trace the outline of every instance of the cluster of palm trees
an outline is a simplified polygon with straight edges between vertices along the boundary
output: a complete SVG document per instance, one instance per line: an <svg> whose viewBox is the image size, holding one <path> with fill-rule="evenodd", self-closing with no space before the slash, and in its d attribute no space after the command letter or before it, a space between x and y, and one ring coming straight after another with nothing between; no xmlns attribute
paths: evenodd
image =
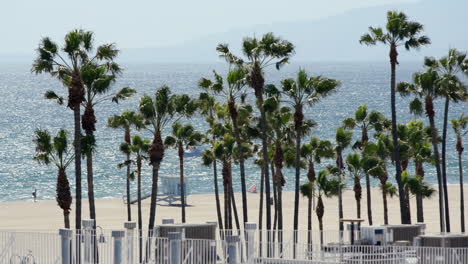
<svg viewBox="0 0 468 264"><path fill-rule="evenodd" d="M266 230L283 230L283 188L286 182L283 172L284 167L295 167L293 230L298 231L300 193L308 198L308 229L312 230L312 212L314 208L322 231L325 207L322 198L338 196L338 218L343 218L343 193L349 178L352 182L357 211L356 216L361 219L362 182L366 182L367 222L373 224L371 188L371 177L378 180L383 200L384 224L388 224L387 196L398 195L400 203L401 223L411 223L410 196L416 196L418 221L424 221L423 200L436 192L424 182L425 165L434 163L437 170L441 231L450 231L449 209L447 196L446 149L449 103L466 101L466 86L461 79L463 75L468 75L468 61L465 54L452 48L447 56L440 59L425 58L423 73L415 73L413 83L396 83L395 78L399 46L404 46L407 50L430 44L429 38L423 35L423 26L408 19L404 13L388 11L386 29L369 27L370 32L361 37L360 42L369 45L381 43L390 46L391 80L391 119L387 119L381 112L368 110L366 105L359 106L353 116L345 119L340 123L333 141L308 135L317 124L306 116L320 100L334 93L340 86L340 81L322 76L311 76L303 69L299 69L296 77L283 79L278 85L269 84L264 70L270 67L280 70L294 54L294 44L269 33L259 38L245 38L242 42L242 54L234 54L226 43L218 45L216 51L226 61L228 70L226 74L213 73L213 78L201 78L198 83L200 94L194 97L184 94L173 94L168 86L158 87L153 96L143 95L135 111L125 111L108 119L108 127L123 130L123 142L119 148L126 158L118 167L126 169L127 201L130 201L130 180L137 178L138 224L141 239L142 235L141 187L142 165L149 164L152 169L152 187L148 230L154 230L159 173L167 147L176 149L180 161L181 221L186 222L184 178L184 153L188 149L203 145L202 165L212 166L218 224L221 229L241 229L243 224L249 222L245 166L258 166L261 182L260 186L259 229L266 222ZM68 218L72 200L65 168L75 161L76 194L75 229L81 229L81 158L86 158L90 218L96 219L93 182L93 155L95 147L95 106L106 99L118 102L135 94L135 90L126 87L112 94L111 89L121 70L115 60L119 52L112 43L93 48L93 33L76 29L66 35L64 45L60 46L48 38L41 40L33 67L34 73L47 73L56 78L68 89L68 106L74 113L74 137L72 145L63 129L53 138L47 130L36 130L36 160L46 164L53 163L58 167L57 188L57 201L64 214L65 226L70 228ZM395 107L397 91L403 96L414 96L409 109L414 114L426 113L429 120L429 126L418 120L403 124L398 124ZM463 116L451 122L456 135L460 171L462 230L464 231L462 144L462 136L466 133L467 117ZM445 98L443 134L440 138L436 126L434 103L435 98ZM233 166L238 166L242 198L242 221L233 191ZM189 122L192 115L203 115L208 126L208 131L198 132ZM63 104L66 99L49 90L45 97ZM146 139L133 132L142 130L151 131L152 139ZM224 197L222 207L217 174L221 174ZM389 166L395 166L396 187L389 172ZM127 220L132 221L131 207L127 202ZM304 169L307 182L301 186ZM409 167L414 164L414 173L410 173ZM168 132L170 124L172 129L170 135L162 135ZM442 155L437 149L442 142ZM355 132L359 138L353 143ZM338 229L344 230L341 222Z"/></svg>

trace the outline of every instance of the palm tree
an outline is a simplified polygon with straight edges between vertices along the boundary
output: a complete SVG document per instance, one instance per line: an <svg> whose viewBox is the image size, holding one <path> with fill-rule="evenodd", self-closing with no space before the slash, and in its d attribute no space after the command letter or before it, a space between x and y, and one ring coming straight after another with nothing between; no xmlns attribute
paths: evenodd
<svg viewBox="0 0 468 264"><path fill-rule="evenodd" d="M320 241L321 247L323 244L323 218L325 210L323 200L323 196L330 198L338 195L340 187L342 189L342 182L338 179L333 177L328 169L324 169L319 171L316 181L315 185L318 191L317 205L316 210L316 214L318 218L319 223L320 237ZM314 188L313 184L308 183L308 189Z"/></svg>
<svg viewBox="0 0 468 264"><path fill-rule="evenodd" d="M203 165L208 166L213 165L213 181L215 193L216 208L218 221L218 226L221 231L223 229L223 225L221 209L219 195L218 185L217 166L217 162L214 156L213 151L214 145L216 144L220 129L215 129L220 127L215 124L219 124L216 120L215 109L217 108L217 104L214 96L207 93L201 93L199 97L199 109L202 115L206 117L206 122L209 124L210 128L207 132L207 134L211 134L212 138L208 140L212 148L204 151L202 158Z"/></svg>
<svg viewBox="0 0 468 264"><path fill-rule="evenodd" d="M148 229L151 235L154 226L156 211L156 204L159 173L160 165L164 157L165 148L162 139L162 131L174 118L184 116L191 116L195 111L197 107L196 102L187 95L172 95L169 86L163 86L156 90L154 98L147 95L145 95L140 99L139 110L143 117L147 126L147 128L153 135L153 140L148 154L152 168L152 188L149 220Z"/></svg>
<svg viewBox="0 0 468 264"><path fill-rule="evenodd" d="M377 111L372 111L368 113L366 105L361 105L356 110L354 118L347 118L343 120L342 124L343 128L348 129L352 129L357 128L361 130L361 138L353 145L353 149L362 149L369 139L368 133L372 128L377 132L382 132L385 128L386 119L383 114ZM368 221L369 225L373 225L371 195L370 175L365 171L366 187L367 207L367 211Z"/></svg>
<svg viewBox="0 0 468 264"><path fill-rule="evenodd" d="M36 129L34 141L36 145L36 153L34 159L38 161L41 164L49 165L52 163L57 167L58 171L56 189L56 200L59 206L63 211L65 228L70 228L70 223L69 216L71 208L72 199L69 182L66 173L66 168L70 165L74 158L73 150L69 147L68 136L67 132L65 130L61 129L53 139L47 130Z"/></svg>
<svg viewBox="0 0 468 264"><path fill-rule="evenodd" d="M462 70L464 64L468 63L466 58L467 54L460 52L455 49L450 49L447 56L443 57L439 60L428 57L425 58L425 66L430 67L437 71L440 77L439 83L441 95L445 98L444 116L442 137L441 164L442 181L443 183L447 232L450 232L449 208L448 201L447 179L446 170L446 144L448 121L449 105L450 101L457 102L466 100L467 94L466 86L461 81L458 76Z"/></svg>
<svg viewBox="0 0 468 264"><path fill-rule="evenodd" d="M150 140L141 138L139 135L133 135L130 144L126 143L126 142L121 145L121 149L123 153L130 152L135 154L135 161L131 161L136 164L136 171L132 172L132 174L137 173L137 195L138 217L139 243L139 258L140 264L142 261L142 248L143 243L142 240L143 236L142 231L143 226L142 223L141 188L141 180L142 164L142 160L148 158L143 154L148 153L151 144Z"/></svg>
<svg viewBox="0 0 468 264"><path fill-rule="evenodd" d="M380 186L382 193L383 202L384 218L384 224L388 226L388 206L387 197L388 195L393 196L396 190L393 185L387 182L388 180L387 161L391 158L391 154L392 144L389 139L387 135L382 134L377 137L377 143L369 142L365 145L363 151L362 166L365 171L370 175L376 178L380 181Z"/></svg>
<svg viewBox="0 0 468 264"><path fill-rule="evenodd" d="M68 89L68 107L73 110L74 116L75 175L76 187L76 192L75 229L81 230L81 198L82 194L81 181L81 158L82 154L81 143L81 120L80 107L85 99L85 90L82 76L83 68L91 64L95 64L99 66L105 66L107 70L112 73L116 73L120 72L120 67L114 62L114 58L119 54L114 44L105 44L98 46L95 50L93 47L93 35L92 31L74 30L65 35L65 42L62 48L48 37L42 39L37 50L38 56L35 60L32 66L32 71L37 74L42 73L48 73L62 82ZM48 91L45 96L56 93ZM61 97L56 99L64 101Z"/></svg>
<svg viewBox="0 0 468 264"><path fill-rule="evenodd" d="M357 153L350 153L346 158L346 162L348 170L352 178L353 178L354 184L353 191L354 189L356 203L357 213L357 218L360 219L361 217L361 206L362 192L361 179L363 171L364 171L362 165L361 156Z"/></svg>
<svg viewBox="0 0 468 264"><path fill-rule="evenodd" d="M294 47L292 43L275 36L271 33L267 33L260 39L248 37L243 39L242 46L242 50L247 60L243 60L243 66L246 67L247 73L246 79L249 86L253 88L257 100L257 104L260 114L260 120L262 148L263 164L263 175L265 184L266 202L266 222L267 230L271 230L270 188L269 165L268 149L267 134L268 136L266 114L263 108L264 100L263 96L265 79L264 76L264 70L274 64L278 70L289 61L290 56L292 56L294 51ZM224 53L230 53L228 47L224 46Z"/></svg>
<svg viewBox="0 0 468 264"><path fill-rule="evenodd" d="M186 207L185 201L184 178L184 157L185 149L189 149L194 148L202 142L203 136L200 132L196 131L192 125L188 124L184 125L179 122L174 122L172 126L172 136L167 136L164 143L166 147L172 147L177 149L179 158L180 175L181 197L182 219L182 223L186 223L185 205Z"/></svg>
<svg viewBox="0 0 468 264"><path fill-rule="evenodd" d="M406 126L402 125L399 130L399 136L402 140L402 144L404 151L402 155L407 157L407 159L414 162L415 174L418 179L423 182L425 174L424 167L424 163L432 162L433 161L430 139L430 128L425 128L422 121L410 121ZM424 196L417 193L415 193L416 197L417 211L417 222L424 222L423 201ZM403 164L407 163L409 162L403 162ZM401 128L405 127L405 129Z"/></svg>
<svg viewBox="0 0 468 264"><path fill-rule="evenodd" d="M108 119L108 127L116 129L120 128L124 130L124 140L126 144L131 145L131 127L134 126L138 130L144 127L143 121L143 117L139 114L132 111L125 111L120 115L114 115ZM127 169L126 174L126 184L127 206L127 221L131 221L131 207L130 200L131 202L130 191L130 186L131 162L129 162L131 159L131 151L127 151L123 154L126 154L126 161L125 161Z"/></svg>
<svg viewBox="0 0 468 264"><path fill-rule="evenodd" d="M343 172L345 168L343 158L343 151L351 144L353 133L344 129L343 127L339 127L336 132L335 140L336 140L335 152L336 154L336 168L338 168L338 175L340 182L342 179ZM343 207L342 194L342 190L340 187L338 195L339 218L339 219L343 219ZM344 230L343 222L340 220L339 227L340 232L343 232Z"/></svg>
<svg viewBox="0 0 468 264"><path fill-rule="evenodd" d="M442 232L448 231L449 226L445 224L446 218L444 210L444 197L442 185L443 185L440 164L440 159L438 147L438 142L439 138L437 129L435 125L435 112L433 103L434 99L440 96L440 87L438 83L440 79L438 73L432 68L428 68L425 72L413 74L413 84L403 82L398 84L398 90L402 96L407 96L413 93L416 97L410 104L410 111L417 115L421 115L423 112L423 104L419 98L424 99L424 110L429 119L431 135L431 140L433 147L434 160L436 167L437 178L438 182L439 202L440 226Z"/></svg>
<svg viewBox="0 0 468 264"><path fill-rule="evenodd" d="M230 118L233 125L233 133L236 140L236 144L239 146L243 146L244 142L242 142L238 119L238 106L235 104L238 97L242 96L246 85L246 71L243 67L239 66L240 62L229 51L226 45L220 44L217 48L222 57L226 58L229 65L229 71L226 77L226 87L224 84L223 77L214 71L214 82L203 77L199 82L199 86L207 90L211 90L215 95L221 95L226 98ZM240 170L241 188L243 208L243 219L244 223L248 222L248 210L247 195L245 179L245 168L244 164L245 156L243 151L243 147L239 147L238 159ZM234 63L238 66L233 67Z"/></svg>
<svg viewBox="0 0 468 264"><path fill-rule="evenodd" d="M312 230L312 211L313 201L315 194L315 188L310 189L309 187L314 186L316 181L316 172L315 168L316 164L320 164L323 159L329 159L334 157L334 151L331 142L327 140L321 140L317 137L312 137L309 143L302 145L301 150L301 156L304 158L307 165L307 173L308 183L301 186L301 193L308 198L308 225L309 237Z"/></svg>
<svg viewBox="0 0 468 264"><path fill-rule="evenodd" d="M428 198L429 198L435 193L435 189L434 189L429 185L423 181L421 177L417 175L413 176L409 175L408 171L404 170L402 174L402 180L404 184L406 193L407 195L407 200L410 200L410 194L412 194L417 197ZM417 215L421 214L420 210L422 210L422 208L417 208Z"/></svg>
<svg viewBox="0 0 468 264"><path fill-rule="evenodd" d="M304 107L311 106L318 101L334 92L339 85L338 81L319 76L317 77L309 77L305 71L302 69L298 72L296 80L292 79L286 79L282 81L282 90L289 98L289 102L294 109L294 125L296 133L295 137L296 141L295 158L295 189L294 212L294 230L297 231L298 227L299 202L300 168L301 129L303 129L304 113Z"/></svg>
<svg viewBox="0 0 468 264"><path fill-rule="evenodd" d="M457 138L456 148L458 155L459 176L460 182L460 204L461 226L461 232L465 232L464 201L464 191L463 178L462 155L464 149L462 141L462 136L467 134L468 132L466 129L468 122L468 117L465 117L463 113L459 119L453 119L451 120L453 128Z"/></svg>
<svg viewBox="0 0 468 264"><path fill-rule="evenodd" d="M397 130L396 101L396 66L398 64L398 47L404 45L406 50L414 49L418 49L422 46L430 44L430 40L426 35L421 35L423 31L423 25L417 22L408 20L407 16L402 12L392 11L388 11L387 15L386 32L381 28L368 27L370 32L361 36L360 43L367 45L375 45L379 42L390 47L389 55L391 67L391 104L392 126L393 148L393 153L395 161L396 173L396 179L398 186L401 216L401 221L404 225L410 222L409 211L405 197L404 189L401 180L401 165L398 150L399 150Z"/></svg>

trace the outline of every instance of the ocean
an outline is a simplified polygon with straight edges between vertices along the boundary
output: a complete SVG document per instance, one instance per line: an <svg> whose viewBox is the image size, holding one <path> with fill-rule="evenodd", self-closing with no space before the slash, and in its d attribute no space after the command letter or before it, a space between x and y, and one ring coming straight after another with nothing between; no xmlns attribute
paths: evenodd
<svg viewBox="0 0 468 264"><path fill-rule="evenodd" d="M31 200L32 192L37 189L38 199L55 199L56 168L38 164L33 158L35 151L33 140L35 128L49 129L54 134L62 127L73 133L73 124L72 111L51 101L44 99L44 91L53 90L66 97L66 89L56 80L46 75L37 75L30 73L30 64L14 64L0 63L0 85L2 94L0 98L0 194L0 201ZM144 64L122 64L125 70L114 87L114 92L124 86L138 90L138 94L132 98L117 104L106 101L96 106L97 123L96 128L97 150L94 160L94 174L95 194L97 198L112 197L122 197L125 192L125 169L119 170L116 165L126 159L119 151L119 146L123 139L123 131L106 128L108 117L126 110L136 110L139 99L143 94L152 95L159 86L169 85L174 93L186 93L196 97L200 91L196 84L201 77L212 77L213 69L224 74L227 69L224 63L206 64ZM318 124L310 136L318 136L324 139L334 140L335 131L343 119L354 115L355 108L366 103L369 110L378 110L390 118L390 65L385 62L321 62L319 63L293 63L278 71L272 68L266 71L266 83L278 84L281 79L294 77L299 68L305 68L309 74L320 75L340 80L342 84L338 91L306 110L306 117L314 119ZM202 165L200 156L192 155L185 160L185 174L188 180L189 193L209 193L214 191L212 169ZM458 164L453 130L449 126L447 149L447 171L449 184L458 184ZM161 174L178 176L179 169L177 153L173 150L167 150L161 169ZM399 122L405 122L417 118L422 119L427 124L426 116L416 117L409 113L408 104L409 99L397 96L397 113ZM410 80L412 73L421 69L421 63L402 62L397 68L397 77L399 81ZM246 165L247 187L260 183L259 169L249 161ZM202 117L196 116L183 122L191 122L200 132L206 132L207 125ZM286 178L285 190L294 190L294 169L285 169L284 173ZM150 167L145 163L143 174L143 186L147 186L144 192L148 192L151 180ZM426 181L432 184L436 183L435 169L431 164L426 164ZM436 121L441 132L442 122L443 101L437 101L435 106L437 115ZM464 110L464 104L451 104L450 118L457 118ZM234 164L233 179L235 192L240 190L239 171ZM67 172L74 195L74 173L72 164ZM83 196L86 197L86 170L83 166ZM150 138L149 131L138 132L145 137ZM170 125L164 132L163 136L170 134ZM306 180L305 170L302 174L302 181ZM335 162L329 159L323 165ZM132 190L137 185L132 182ZM360 133L355 133L356 140ZM464 171L468 168L465 162Z"/></svg>

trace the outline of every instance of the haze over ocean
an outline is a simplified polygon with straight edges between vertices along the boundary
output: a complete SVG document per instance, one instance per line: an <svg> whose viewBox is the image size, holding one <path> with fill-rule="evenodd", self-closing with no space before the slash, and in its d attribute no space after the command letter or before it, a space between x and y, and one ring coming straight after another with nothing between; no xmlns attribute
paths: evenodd
<svg viewBox="0 0 468 264"><path fill-rule="evenodd" d="M3 95L0 99L0 175L0 201L22 200L31 199L31 192L37 187L39 199L55 199L56 169L53 167L47 168L33 160L34 154L33 133L36 128L45 128L55 133L63 127L72 132L72 111L51 101L44 99L44 91L52 89L65 96L67 90L57 81L46 76L30 74L30 64L0 64L0 85ZM96 126L97 150L94 161L94 180L96 197L123 197L125 185L125 170L119 170L116 165L124 160L124 156L119 151L119 146L123 139L123 131L106 128L107 118L124 110L136 110L139 98L144 94L153 95L156 89L165 84L171 87L174 93L187 93L197 98L200 91L196 84L201 77L211 77L213 68L222 73L227 70L225 64L175 64L122 64L126 69L115 86L115 90L127 86L138 90L138 94L132 98L119 104L108 102L98 105L95 110L98 122ZM267 72L266 83L278 84L281 79L295 76L300 66L313 75L322 74L342 81L342 86L333 94L306 111L306 117L314 119L318 124L311 135L334 141L335 130L344 118L353 116L356 108L363 104L367 104L369 110L379 110L389 117L390 110L390 65L385 62L329 62L320 63L294 63L285 67L280 71L272 69ZM202 165L200 157L187 157L185 161L185 172L189 182L189 193L206 193L213 192L212 169ZM448 183L453 184L458 183L458 171L455 147L455 138L451 127L449 127L447 149L447 167ZM178 158L175 151L167 150L160 173L178 175ZM399 81L410 80L412 73L421 69L421 62L402 62L397 69L397 77ZM408 104L409 99L397 98L398 122L407 122L415 117L409 113ZM246 165L247 187L260 182L260 171L251 161ZM207 126L203 117L197 115L189 120L199 131L206 132ZM294 170L286 168L284 172L286 179L285 190L293 190ZM144 166L143 179L144 193L149 192L151 177L149 166ZM436 185L435 168L427 163L425 181ZM450 118L458 117L464 110L462 104L451 104ZM235 191L240 191L240 179L237 166L233 165L233 178ZM440 129L442 125L442 102L436 101L437 125ZM74 173L71 168L67 172L74 195ZM86 190L86 170L83 166L83 189ZM249 101L253 98L252 89L248 87ZM140 134L150 138L150 133L141 130ZM166 130L164 136L170 134L170 125ZM426 116L417 117L427 123ZM305 170L302 174L302 181L306 180ZM334 163L334 159L323 163ZM410 172L415 171L410 164ZM468 168L465 161L464 170ZM360 135L356 132L355 139ZM82 194L86 197L86 191Z"/></svg>

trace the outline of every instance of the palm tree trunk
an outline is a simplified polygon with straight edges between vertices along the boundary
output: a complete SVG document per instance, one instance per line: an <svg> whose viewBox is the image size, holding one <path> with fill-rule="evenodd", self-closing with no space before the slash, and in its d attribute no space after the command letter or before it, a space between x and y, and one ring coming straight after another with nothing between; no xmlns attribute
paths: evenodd
<svg viewBox="0 0 468 264"><path fill-rule="evenodd" d="M82 203L81 198L82 194L81 181L81 122L80 105L78 104L74 106L74 135L75 157L75 186L76 190L75 199L76 200L75 205L75 230L81 230L81 208Z"/></svg>
<svg viewBox="0 0 468 264"><path fill-rule="evenodd" d="M238 157L240 170L241 186L242 197L243 213L243 219L244 225L248 220L248 209L247 196L245 176L244 155L242 146L242 142L240 136L237 120L237 111L235 106L235 102L231 101L228 104L231 118L233 125L234 134L236 142L238 146Z"/></svg>
<svg viewBox="0 0 468 264"><path fill-rule="evenodd" d="M295 159L295 182L294 203L294 220L293 224L294 232L294 245L298 242L297 231L298 231L299 211L299 199L300 177L300 153L301 141L300 130L299 132L300 127L296 127L296 132Z"/></svg>
<svg viewBox="0 0 468 264"><path fill-rule="evenodd" d="M465 233L465 222L464 203L464 190L463 175L462 158L462 154L461 150L458 154L459 175L460 185L460 206L461 226L461 232Z"/></svg>
<svg viewBox="0 0 468 264"><path fill-rule="evenodd" d="M223 184L224 192L224 201L225 221L225 225L226 229L231 230L232 228L231 208L231 204L230 197L231 197L230 192L230 184L229 173L228 162L225 160L223 160L222 165Z"/></svg>
<svg viewBox="0 0 468 264"><path fill-rule="evenodd" d="M240 230L240 223L239 219L238 214L236 203L233 189L232 182L231 182L229 187L230 189L231 200L233 213L236 226L237 229Z"/></svg>
<svg viewBox="0 0 468 264"><path fill-rule="evenodd" d="M419 223L423 223L424 221L423 201L423 198L421 194L417 194L416 196L417 216L417 222ZM424 175L424 171L422 163L418 162L415 162L415 165L416 175L420 177L422 182Z"/></svg>
<svg viewBox="0 0 468 264"><path fill-rule="evenodd" d="M273 185L273 193L274 211L274 219L273 230L276 230L277 228L278 215L277 196L277 185L275 181L275 166L273 162L270 164L272 177L273 179L272 183Z"/></svg>
<svg viewBox="0 0 468 264"><path fill-rule="evenodd" d="M181 199L182 223L185 223L186 221L185 202L185 198L184 179L184 150L182 145L180 144L179 143L178 149L179 163L180 177Z"/></svg>
<svg viewBox="0 0 468 264"><path fill-rule="evenodd" d="M323 202L319 189L319 194L317 202L316 214L318 218L319 223L320 239L320 244L322 247L323 243L323 224L324 206Z"/></svg>
<svg viewBox="0 0 468 264"><path fill-rule="evenodd" d="M223 230L223 225L221 209L220 203L219 192L217 174L217 163L216 158L213 162L213 181L215 192L216 208L218 221L218 225L220 230Z"/></svg>
<svg viewBox="0 0 468 264"><path fill-rule="evenodd" d="M127 203L127 221L131 221L132 220L131 213L131 205L130 200L131 202L130 185L130 175L131 167L130 162L127 166L126 181L126 185ZM131 160L130 159L130 155L128 152L127 157L127 161Z"/></svg>
<svg viewBox="0 0 468 264"><path fill-rule="evenodd" d="M440 165L440 161L438 147L438 134L435 126L434 117L434 110L432 98L428 96L425 98L425 102L426 112L429 118L430 127L431 133L431 141L433 146L434 154L434 159L436 167L437 177L438 182L439 200L440 228L441 232L446 232L445 218L444 215L444 197L443 193L441 172Z"/></svg>
<svg viewBox="0 0 468 264"><path fill-rule="evenodd" d="M308 197L308 222L307 226L308 234L308 242L309 250L313 249L312 248L312 196L310 197Z"/></svg>
<svg viewBox="0 0 468 264"><path fill-rule="evenodd" d="M263 108L263 96L259 96L259 101L261 116L261 121L260 119L262 134L261 132L262 142L262 151L264 171L264 183L265 187L266 205L266 226L268 231L271 230L271 206L270 208L271 200L270 182L269 171L269 163L267 135L266 120L266 116L265 111Z"/></svg>
<svg viewBox="0 0 468 264"><path fill-rule="evenodd" d="M261 165L261 179L260 190L259 209L258 228L260 233L259 234L259 255L261 258L262 254L262 242L263 238L262 234L263 226L263 206L264 186L264 167L265 166Z"/></svg>
<svg viewBox="0 0 468 264"><path fill-rule="evenodd" d="M139 260L141 264L142 262L142 256L143 258L142 251L143 246L142 235L142 211L141 190L141 159L140 154L137 154L137 191L138 221L139 241Z"/></svg>
<svg viewBox="0 0 468 264"><path fill-rule="evenodd" d="M387 195L386 182L384 183L382 183L382 195L383 201L384 219L384 225L388 225L388 208Z"/></svg>
<svg viewBox="0 0 468 264"><path fill-rule="evenodd" d="M396 49L396 45L392 44L390 48L390 52L391 72L391 106L392 128L393 154L395 163L396 175L395 175L398 187L401 216L401 224L409 224L410 221L409 216L409 210L407 207L406 197L402 182L401 175L401 163L399 153L399 147L397 126L396 105L396 70L397 58L398 54Z"/></svg>
<svg viewBox="0 0 468 264"><path fill-rule="evenodd" d="M450 101L448 97L446 97L444 112L443 130L442 139L442 150L441 164L442 166L441 171L443 184L444 196L445 215L446 221L446 231L450 233L450 219L448 193L447 186L446 163L446 151L447 129L448 123L449 103Z"/></svg>
<svg viewBox="0 0 468 264"><path fill-rule="evenodd" d="M92 152L88 152L86 155L87 174L88 190L89 209L90 211L90 218L96 220L96 214L95 206L94 191L93 170L93 156ZM96 221L95 220L95 223L96 225Z"/></svg>
<svg viewBox="0 0 468 264"><path fill-rule="evenodd" d="M152 168L152 189L151 194L150 213L148 227L148 232L149 236L152 236L152 232L154 228L156 213L156 206L158 187L159 172L160 166L164 156L164 145L162 141L161 131L157 131L154 135L153 141L149 151L150 161Z"/></svg>
<svg viewBox="0 0 468 264"><path fill-rule="evenodd" d="M70 212L66 210L63 210L64 220L64 225L66 229L70 229L70 220L69 218Z"/></svg>
<svg viewBox="0 0 468 264"><path fill-rule="evenodd" d="M370 177L369 175L366 171L365 175L366 179L366 194L367 200L366 198L367 206L367 212L369 225L372 226L373 224L372 213L371 198L371 194Z"/></svg>

